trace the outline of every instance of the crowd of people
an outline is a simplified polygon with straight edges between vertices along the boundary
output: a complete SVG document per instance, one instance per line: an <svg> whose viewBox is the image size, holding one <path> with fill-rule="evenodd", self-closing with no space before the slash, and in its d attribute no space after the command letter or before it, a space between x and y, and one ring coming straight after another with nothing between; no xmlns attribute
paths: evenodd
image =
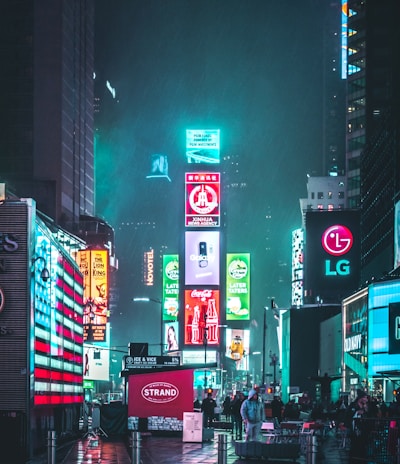
<svg viewBox="0 0 400 464"><path fill-rule="evenodd" d="M301 398L293 399L284 404L281 399L279 394L274 395L273 400L266 404L257 390L251 389L246 397L243 392L236 392L233 398L226 396L220 408L210 392L198 408L204 413L204 427L211 427L214 420L219 419L217 411L228 421L232 423L234 438L240 441L244 437L246 441L253 441L259 439L262 423L267 417L278 425L281 421L301 420L306 414L309 421L329 422L345 431L350 444L349 454L351 463L367 457L368 438L373 421L364 421L360 419L400 418L400 392L393 402L389 404L375 398L368 396L366 392L358 389L356 398L347 405L345 397L334 403L330 403L328 408L321 402L313 402L307 393L303 394Z"/></svg>

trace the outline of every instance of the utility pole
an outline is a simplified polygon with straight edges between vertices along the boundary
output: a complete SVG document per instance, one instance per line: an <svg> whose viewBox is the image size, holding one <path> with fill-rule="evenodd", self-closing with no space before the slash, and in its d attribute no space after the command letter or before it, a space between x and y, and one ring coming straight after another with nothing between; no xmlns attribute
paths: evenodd
<svg viewBox="0 0 400 464"><path fill-rule="evenodd" d="M266 353L266 340L267 322L266 317L267 311L267 307L264 307L263 330L263 342L262 363L262 376L261 383L263 387L265 384L265 373Z"/></svg>
<svg viewBox="0 0 400 464"><path fill-rule="evenodd" d="M278 359L277 355L274 353L273 355L271 351L269 356L271 360L270 365L273 366L273 390L275 394L276 392L276 367Z"/></svg>

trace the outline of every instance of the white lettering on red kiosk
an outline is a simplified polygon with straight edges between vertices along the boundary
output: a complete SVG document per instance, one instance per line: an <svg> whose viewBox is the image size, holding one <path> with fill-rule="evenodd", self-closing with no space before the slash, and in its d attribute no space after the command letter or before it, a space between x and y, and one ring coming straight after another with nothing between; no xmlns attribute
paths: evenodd
<svg viewBox="0 0 400 464"><path fill-rule="evenodd" d="M146 385L142 388L141 393L142 397L146 400L153 403L165 403L170 402L176 399L179 395L179 389L175 386L169 383L165 382L153 382Z"/></svg>

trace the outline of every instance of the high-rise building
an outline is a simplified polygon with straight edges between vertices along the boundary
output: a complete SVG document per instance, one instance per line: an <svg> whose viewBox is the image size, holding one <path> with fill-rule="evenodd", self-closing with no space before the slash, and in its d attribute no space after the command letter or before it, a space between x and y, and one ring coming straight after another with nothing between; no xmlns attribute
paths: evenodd
<svg viewBox="0 0 400 464"><path fill-rule="evenodd" d="M39 209L64 227L73 230L81 215L94 215L94 205L93 117L94 0L74 0L70 1L54 0L6 0L2 5L0 33L0 58L2 65L0 76L0 145L1 181L20 197L35 197Z"/></svg>
<svg viewBox="0 0 400 464"><path fill-rule="evenodd" d="M393 269L394 237L394 212L395 202L400 198L399 167L400 158L399 143L399 107L400 95L398 87L400 76L400 35L397 21L400 11L400 4L395 0L349 0L348 5L348 73L347 96L347 148L346 159L348 183L348 204L350 208L361 207L361 253L362 279L377 278Z"/></svg>

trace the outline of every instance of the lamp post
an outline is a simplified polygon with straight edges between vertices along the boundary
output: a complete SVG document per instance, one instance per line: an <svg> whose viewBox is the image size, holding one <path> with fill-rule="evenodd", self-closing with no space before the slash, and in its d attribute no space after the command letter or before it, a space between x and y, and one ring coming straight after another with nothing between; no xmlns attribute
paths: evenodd
<svg viewBox="0 0 400 464"><path fill-rule="evenodd" d="M267 307L264 307L263 328L263 341L262 362L262 376L261 383L264 387L265 383L265 373L266 353L266 342L267 322Z"/></svg>
<svg viewBox="0 0 400 464"><path fill-rule="evenodd" d="M205 366L204 375L204 391L206 390L207 386L207 355L208 335L207 318L207 314L205 312L204 317L204 331L203 335L204 355L204 362Z"/></svg>
<svg viewBox="0 0 400 464"><path fill-rule="evenodd" d="M152 302L156 303L160 305L160 355L162 356L164 351L163 346L164 348L163 337L163 317L162 302L160 299L145 297L136 297L132 299L135 302Z"/></svg>
<svg viewBox="0 0 400 464"><path fill-rule="evenodd" d="M274 353L273 355L271 351L269 355L269 356L271 360L270 365L273 366L273 381L274 383L273 388L274 394L276 391L276 367L278 359L277 355Z"/></svg>

